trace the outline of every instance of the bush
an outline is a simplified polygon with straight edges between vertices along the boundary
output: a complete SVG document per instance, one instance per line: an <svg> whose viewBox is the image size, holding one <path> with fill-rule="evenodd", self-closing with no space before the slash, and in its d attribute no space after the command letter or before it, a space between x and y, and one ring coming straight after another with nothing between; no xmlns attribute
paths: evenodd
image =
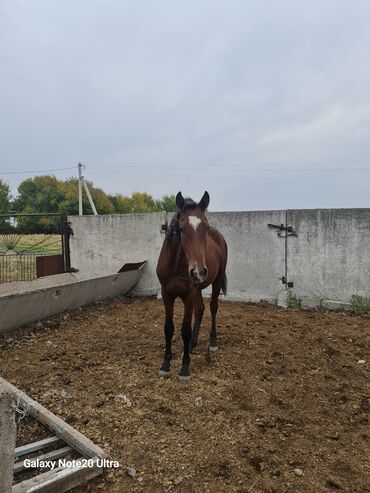
<svg viewBox="0 0 370 493"><path fill-rule="evenodd" d="M289 299L288 303L287 304L287 308L290 309L295 309L300 308L301 301L300 299L295 296L297 295L292 295Z"/></svg>
<svg viewBox="0 0 370 493"><path fill-rule="evenodd" d="M357 295L353 295L351 299L353 310L356 314L366 314L370 312L370 300L361 296Z"/></svg>

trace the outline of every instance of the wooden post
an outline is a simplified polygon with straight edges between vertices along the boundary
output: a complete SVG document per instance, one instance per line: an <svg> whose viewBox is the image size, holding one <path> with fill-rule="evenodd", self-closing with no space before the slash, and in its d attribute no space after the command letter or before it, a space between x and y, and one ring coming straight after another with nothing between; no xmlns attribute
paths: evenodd
<svg viewBox="0 0 370 493"><path fill-rule="evenodd" d="M14 462L16 439L15 404L14 397L12 392L0 383L0 493L10 493L12 489Z"/></svg>

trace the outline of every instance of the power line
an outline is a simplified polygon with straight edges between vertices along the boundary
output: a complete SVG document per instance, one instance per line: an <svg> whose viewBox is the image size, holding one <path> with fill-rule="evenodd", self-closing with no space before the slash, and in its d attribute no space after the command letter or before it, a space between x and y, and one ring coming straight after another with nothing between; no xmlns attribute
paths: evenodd
<svg viewBox="0 0 370 493"><path fill-rule="evenodd" d="M159 169L176 172L182 172L194 170L201 172L230 172L234 171L238 172L259 171L267 171L271 172L276 171L287 171L292 173L296 172L318 172L316 171L322 172L343 171L347 172L358 171L370 171L370 166L366 167L346 167L314 166L310 167L306 166L295 167L291 166L273 166L269 167L265 166L253 167L214 166L178 165L137 164L118 167L109 166L88 166L89 170L99 171L110 170L108 171L126 172L129 170L134 173L136 167L136 170L141 172L145 169L153 172Z"/></svg>
<svg viewBox="0 0 370 493"><path fill-rule="evenodd" d="M120 171L120 168L130 168L131 170L135 168L143 168L179 170L195 169L199 171L289 171L293 172L298 171L370 171L370 164L362 165L354 164L343 166L323 164L317 164L313 165L305 164L306 165L298 164L281 166L267 165L254 165L250 166L230 165L209 165L177 163L170 164L142 163L89 163L88 168L99 171L103 169Z"/></svg>
<svg viewBox="0 0 370 493"><path fill-rule="evenodd" d="M1 175L9 175L24 174L41 173L45 173L57 171L67 170L76 168L76 166L69 166L71 167L58 168L43 170L35 170L21 171L1 172Z"/></svg>

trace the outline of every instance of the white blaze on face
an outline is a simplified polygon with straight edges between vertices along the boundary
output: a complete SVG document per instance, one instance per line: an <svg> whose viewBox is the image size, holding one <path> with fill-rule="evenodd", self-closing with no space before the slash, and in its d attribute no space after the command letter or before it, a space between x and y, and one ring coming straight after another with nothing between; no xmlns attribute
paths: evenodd
<svg viewBox="0 0 370 493"><path fill-rule="evenodd" d="M201 219L199 217L195 216L189 216L189 224L196 230L198 226L201 222Z"/></svg>

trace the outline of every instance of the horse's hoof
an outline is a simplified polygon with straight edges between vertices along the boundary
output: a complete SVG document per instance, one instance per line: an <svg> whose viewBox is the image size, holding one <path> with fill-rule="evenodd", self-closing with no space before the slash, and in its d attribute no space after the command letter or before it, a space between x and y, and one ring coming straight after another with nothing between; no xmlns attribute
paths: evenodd
<svg viewBox="0 0 370 493"><path fill-rule="evenodd" d="M179 375L178 377L180 382L186 383L186 382L190 381L190 375L185 376Z"/></svg>
<svg viewBox="0 0 370 493"><path fill-rule="evenodd" d="M159 377L164 378L170 378L171 374L170 371L160 370L159 369L158 375Z"/></svg>
<svg viewBox="0 0 370 493"><path fill-rule="evenodd" d="M216 352L218 350L218 346L209 346L209 351L212 353Z"/></svg>

